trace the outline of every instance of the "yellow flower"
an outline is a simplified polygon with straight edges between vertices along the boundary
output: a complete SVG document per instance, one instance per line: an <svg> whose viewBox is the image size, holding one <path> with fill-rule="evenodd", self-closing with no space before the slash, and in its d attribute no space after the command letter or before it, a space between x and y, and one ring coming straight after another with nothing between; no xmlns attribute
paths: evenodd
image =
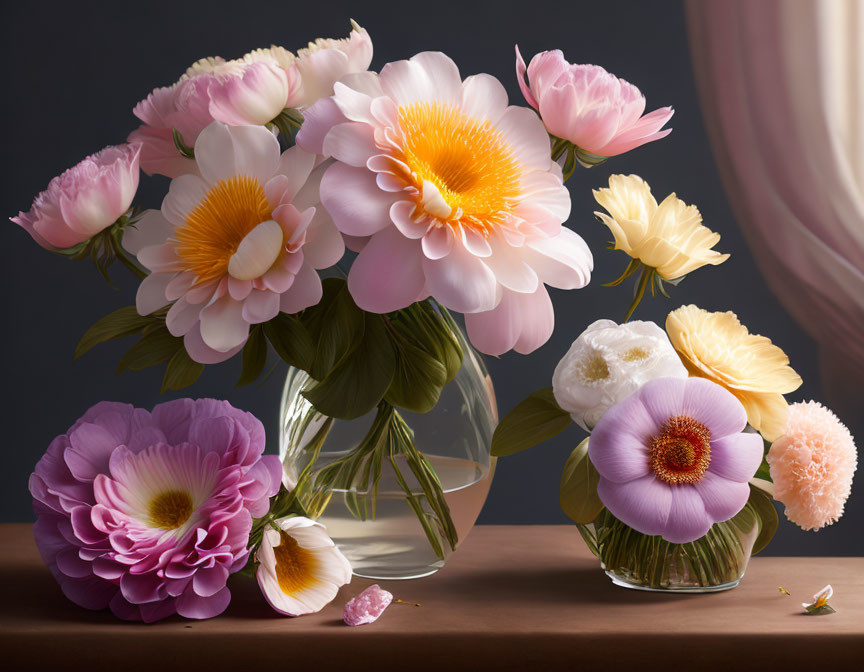
<svg viewBox="0 0 864 672"><path fill-rule="evenodd" d="M792 392L801 385L802 379L789 365L789 359L783 351L766 337L750 333L733 312L709 312L693 305L687 305L672 311L666 319L666 329L671 341L691 375L706 378L725 387L739 399L747 412L749 423L762 434L766 440L772 441L783 433L789 408L783 394Z"/></svg>
<svg viewBox="0 0 864 672"><path fill-rule="evenodd" d="M594 212L611 231L615 239L615 249L623 250L631 257L656 270L663 280L675 280L707 264L718 265L730 257L711 249L720 239L720 235L703 226L701 216L696 206L684 204L673 192L658 205L647 183L636 175L611 175L608 188L594 189L595 200L610 213Z"/></svg>

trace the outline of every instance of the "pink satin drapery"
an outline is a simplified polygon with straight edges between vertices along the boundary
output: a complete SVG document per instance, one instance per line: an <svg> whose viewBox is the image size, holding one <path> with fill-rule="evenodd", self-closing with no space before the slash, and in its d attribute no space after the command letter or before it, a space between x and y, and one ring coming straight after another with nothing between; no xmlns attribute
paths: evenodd
<svg viewBox="0 0 864 672"><path fill-rule="evenodd" d="M707 128L729 200L769 287L802 328L819 343L826 401L842 414L864 415L864 43L864 0L686 0L694 72Z"/></svg>

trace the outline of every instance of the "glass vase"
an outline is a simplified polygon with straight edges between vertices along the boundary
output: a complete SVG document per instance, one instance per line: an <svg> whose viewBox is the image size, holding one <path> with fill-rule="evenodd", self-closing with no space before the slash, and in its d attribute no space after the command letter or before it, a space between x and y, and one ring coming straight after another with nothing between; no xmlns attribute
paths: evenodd
<svg viewBox="0 0 864 672"><path fill-rule="evenodd" d="M649 536L636 531L615 518L608 510L603 509L594 522L587 525L577 525L589 549L600 559L602 568L617 586L647 591L693 593L718 592L736 587L744 574L761 529L760 518L749 502L737 515L728 521L714 524L706 535L692 542L681 544L670 543L659 536Z"/></svg>
<svg viewBox="0 0 864 672"><path fill-rule="evenodd" d="M391 407L399 426L411 436L419 454L415 459L401 455L379 457L380 477L375 488L369 486L368 470L345 487L334 487L313 496L298 487L298 499L310 515L326 526L331 537L352 565L355 575L377 579L405 579L422 577L438 571L471 530L487 497L495 467L495 458L490 455L491 438L498 416L492 381L479 355L471 347L459 326L445 312L445 322L463 350L462 366L452 380L444 386L437 404L429 413L414 413ZM287 485L314 481L318 473L352 453L381 419L381 412L371 412L355 420L334 420L319 413L300 392L314 382L305 371L291 367L288 372L282 396L280 416L280 452ZM429 493L414 476L419 461L432 469L441 489ZM439 524L442 505L453 525L447 527ZM436 506L429 505L432 496ZM319 442L322 432L327 437Z"/></svg>

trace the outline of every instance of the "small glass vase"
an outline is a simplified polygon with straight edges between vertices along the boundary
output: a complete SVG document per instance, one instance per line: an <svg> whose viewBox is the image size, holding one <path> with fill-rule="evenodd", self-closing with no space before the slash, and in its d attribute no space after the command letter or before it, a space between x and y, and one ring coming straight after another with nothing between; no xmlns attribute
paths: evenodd
<svg viewBox="0 0 864 672"><path fill-rule="evenodd" d="M329 488L324 497L305 496L301 487L297 498L310 514L327 527L328 533L350 562L356 576L378 579L411 579L429 575L439 570L473 527L488 494L497 460L490 454L492 433L497 422L497 407L491 379L479 355L472 348L460 328L444 310L444 318L463 353L462 366L452 380L444 387L436 407L422 414L391 408L399 424L411 435L420 457L434 472L440 485L440 493L426 492L415 477L410 458L398 454L392 462L386 454L380 461L380 478L376 489L354 483L347 488ZM295 484L302 478L313 481L318 472L354 451L381 416L374 411L354 420L333 420L322 415L300 393L312 381L305 371L290 367L282 395L280 418L280 453L287 483ZM438 497L437 508L430 506L429 495L441 494L452 523L450 535L435 516L442 504ZM324 424L328 426L323 444L310 449Z"/></svg>
<svg viewBox="0 0 864 672"><path fill-rule="evenodd" d="M760 519L749 502L737 515L728 521L714 524L706 535L692 542L681 544L670 543L659 536L649 536L636 531L615 518L607 509L603 509L592 524L577 526L590 550L601 560L601 565L615 585L633 589L661 592L702 593L723 591L736 587L744 574L761 528Z"/></svg>

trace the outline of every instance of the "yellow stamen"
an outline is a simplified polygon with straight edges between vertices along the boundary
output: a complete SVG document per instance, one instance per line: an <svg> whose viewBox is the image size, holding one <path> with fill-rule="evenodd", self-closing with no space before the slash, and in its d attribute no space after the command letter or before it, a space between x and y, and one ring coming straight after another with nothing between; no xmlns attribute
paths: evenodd
<svg viewBox="0 0 864 672"><path fill-rule="evenodd" d="M272 212L262 185L256 177L236 176L218 182L195 209L187 215L185 225L175 230L176 251L186 269L197 276L197 285L222 277L227 273L229 261L246 235L262 222L272 219Z"/></svg>
<svg viewBox="0 0 864 672"><path fill-rule="evenodd" d="M656 476L669 484L693 484L699 482L707 470L710 460L710 432L706 426L695 419L685 416L671 417L663 426L660 433L649 442L649 463Z"/></svg>
<svg viewBox="0 0 864 672"><path fill-rule="evenodd" d="M187 521L193 512L194 506L192 498L187 492L173 490L161 493L150 501L148 508L149 523L153 527L157 527L167 530L172 530L180 527Z"/></svg>
<svg viewBox="0 0 864 672"><path fill-rule="evenodd" d="M299 546L296 540L285 532L280 531L281 539L280 545L274 548L276 563L275 569L278 583L281 590L288 595L293 595L312 585L315 581L315 574L318 562L313 553Z"/></svg>
<svg viewBox="0 0 864 672"><path fill-rule="evenodd" d="M644 360L650 356L650 351L637 346L629 349L622 356L622 360L630 362Z"/></svg>
<svg viewBox="0 0 864 672"><path fill-rule="evenodd" d="M610 375L610 371L607 362L600 354L595 353L582 363L582 376L585 381L590 382L598 382L607 379Z"/></svg>
<svg viewBox="0 0 864 672"><path fill-rule="evenodd" d="M421 193L424 180L432 183L453 211L445 222L452 226L459 224L469 227L486 236L491 229L506 219L519 196L521 169L512 149L505 141L502 132L488 121L472 118L453 106L435 102L418 102L398 108L399 123L404 139L404 154L401 158L412 170Z"/></svg>

